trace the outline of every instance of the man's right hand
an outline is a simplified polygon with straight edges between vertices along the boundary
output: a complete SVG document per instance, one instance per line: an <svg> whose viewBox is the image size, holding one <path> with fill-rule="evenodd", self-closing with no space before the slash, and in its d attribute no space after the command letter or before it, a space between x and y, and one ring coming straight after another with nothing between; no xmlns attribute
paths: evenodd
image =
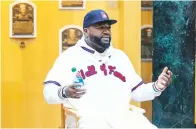
<svg viewBox="0 0 196 129"><path fill-rule="evenodd" d="M86 89L81 86L80 84L73 84L66 86L65 91L66 97L71 98L80 98L86 93ZM83 88L75 88L77 87L81 87Z"/></svg>

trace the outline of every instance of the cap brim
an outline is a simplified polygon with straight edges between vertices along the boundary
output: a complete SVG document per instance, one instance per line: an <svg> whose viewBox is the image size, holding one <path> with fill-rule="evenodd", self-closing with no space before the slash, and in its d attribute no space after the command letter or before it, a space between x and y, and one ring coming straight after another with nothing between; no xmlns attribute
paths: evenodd
<svg viewBox="0 0 196 129"><path fill-rule="evenodd" d="M93 24L102 23L102 22L107 23L110 25L112 25L118 22L117 21L117 20L110 19L108 20L103 20L94 22Z"/></svg>

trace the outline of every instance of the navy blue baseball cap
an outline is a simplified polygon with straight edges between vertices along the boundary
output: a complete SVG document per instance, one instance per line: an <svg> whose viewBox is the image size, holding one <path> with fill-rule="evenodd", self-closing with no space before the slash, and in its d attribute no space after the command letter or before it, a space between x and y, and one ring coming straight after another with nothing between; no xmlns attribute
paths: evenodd
<svg viewBox="0 0 196 129"><path fill-rule="evenodd" d="M99 9L97 10L93 10L87 13L85 17L84 18L83 24L83 28L85 28L97 23L104 22L108 23L110 25L114 24L118 21L117 20L109 19L109 17L105 11Z"/></svg>

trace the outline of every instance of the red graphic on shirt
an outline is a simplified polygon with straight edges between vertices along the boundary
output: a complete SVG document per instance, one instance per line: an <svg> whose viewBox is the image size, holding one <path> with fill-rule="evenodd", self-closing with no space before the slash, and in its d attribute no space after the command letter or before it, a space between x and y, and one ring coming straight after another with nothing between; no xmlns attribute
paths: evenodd
<svg viewBox="0 0 196 129"><path fill-rule="evenodd" d="M124 75L123 77L123 74L117 71L115 71L116 67L114 66L109 65L108 67L109 71L109 74L112 75L113 73L114 76L118 78L124 82L126 82L126 79ZM107 75L107 71L105 63L104 65L103 63L100 67L101 70L103 71L105 76Z"/></svg>
<svg viewBox="0 0 196 129"><path fill-rule="evenodd" d="M118 71L117 71L115 66L108 65L108 67L107 67L105 66L107 65L103 64L100 66L101 71L103 71L103 73L106 77L107 75L107 69L108 68L109 72L109 75L112 75L118 78L124 82L126 82L126 78L123 74ZM87 66L88 71L84 72L82 68L80 71L81 75L83 79L86 79L84 78L89 77L93 75L97 74L97 72L94 65L89 65L91 66Z"/></svg>
<svg viewBox="0 0 196 129"><path fill-rule="evenodd" d="M97 74L97 71L95 70L95 66L93 65L89 66L87 66L88 71L86 72L85 73L86 76L89 77L95 74Z"/></svg>
<svg viewBox="0 0 196 129"><path fill-rule="evenodd" d="M100 67L100 68L104 73L105 77L107 74L106 65L104 64L103 63Z"/></svg>
<svg viewBox="0 0 196 129"><path fill-rule="evenodd" d="M114 71L116 68L115 66L108 65L110 66L108 66L109 70L109 74L111 75Z"/></svg>
<svg viewBox="0 0 196 129"><path fill-rule="evenodd" d="M120 72L116 71L114 72L114 76L118 77L120 79L124 82L126 82L126 80L125 76L123 76Z"/></svg>

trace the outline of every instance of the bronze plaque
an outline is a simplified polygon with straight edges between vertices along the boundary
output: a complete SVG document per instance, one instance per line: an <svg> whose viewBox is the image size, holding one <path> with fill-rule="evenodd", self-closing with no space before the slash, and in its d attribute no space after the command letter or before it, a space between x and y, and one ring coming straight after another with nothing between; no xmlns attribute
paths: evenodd
<svg viewBox="0 0 196 129"><path fill-rule="evenodd" d="M141 2L141 6L142 10L152 10L153 6L153 1L143 0Z"/></svg>
<svg viewBox="0 0 196 129"><path fill-rule="evenodd" d="M78 40L81 39L82 35L83 35L82 31L76 28L69 28L65 30L62 32L62 51L66 50L68 47L75 45Z"/></svg>
<svg viewBox="0 0 196 129"><path fill-rule="evenodd" d="M62 0L62 4L61 2L63 8L64 7L83 7L83 2L84 4L83 0L70 1L68 0Z"/></svg>
<svg viewBox="0 0 196 129"><path fill-rule="evenodd" d="M34 9L30 4L26 3L19 3L12 7L12 12L13 10L12 17L12 26L13 24L12 29L12 35L34 35L34 12L33 14Z"/></svg>
<svg viewBox="0 0 196 129"><path fill-rule="evenodd" d="M83 0L60 0L59 3L61 9L84 9L85 7L85 1Z"/></svg>
<svg viewBox="0 0 196 129"><path fill-rule="evenodd" d="M151 27L145 27L147 28L143 28L141 31L141 46L142 44L141 50L142 54L141 55L142 57L141 58L145 60L147 59L148 60L150 59L151 60L153 55L152 50L152 46L153 32L153 28Z"/></svg>

